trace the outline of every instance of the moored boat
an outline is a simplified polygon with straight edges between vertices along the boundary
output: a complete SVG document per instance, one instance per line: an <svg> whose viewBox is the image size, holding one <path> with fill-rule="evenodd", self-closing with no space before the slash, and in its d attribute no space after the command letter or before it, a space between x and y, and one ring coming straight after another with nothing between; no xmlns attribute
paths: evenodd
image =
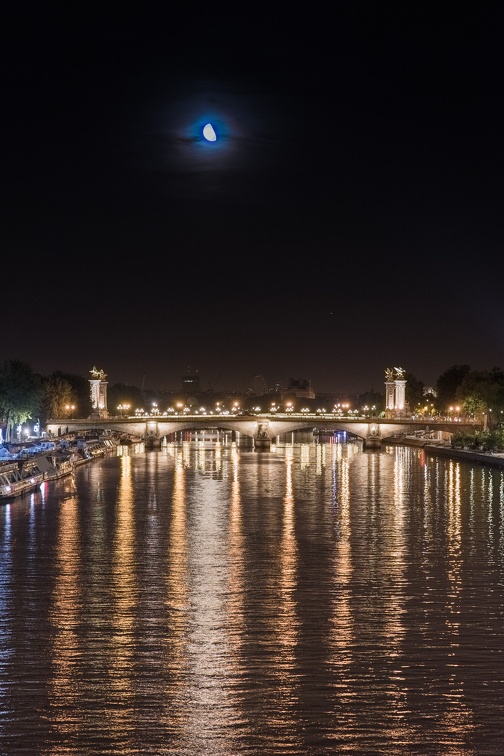
<svg viewBox="0 0 504 756"><path fill-rule="evenodd" d="M0 466L0 502L12 500L25 494L36 490L44 480L44 473L40 468L36 459L32 459L3 463Z"/></svg>
<svg viewBox="0 0 504 756"><path fill-rule="evenodd" d="M38 465L44 474L44 480L56 480L74 472L75 464L73 453L63 453L54 452L38 456Z"/></svg>

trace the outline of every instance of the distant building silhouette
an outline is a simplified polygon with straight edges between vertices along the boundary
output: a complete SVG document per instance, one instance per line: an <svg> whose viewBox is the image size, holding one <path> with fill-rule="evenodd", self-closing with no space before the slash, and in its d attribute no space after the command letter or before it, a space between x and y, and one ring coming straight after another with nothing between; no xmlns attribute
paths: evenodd
<svg viewBox="0 0 504 756"><path fill-rule="evenodd" d="M186 393L199 393L201 389L200 388L200 379L199 375L185 375L182 379L182 391Z"/></svg>
<svg viewBox="0 0 504 756"><path fill-rule="evenodd" d="M311 380L307 379L298 379L290 378L288 387L281 390L281 399L285 396L295 396L296 398L315 399L316 395L311 386Z"/></svg>

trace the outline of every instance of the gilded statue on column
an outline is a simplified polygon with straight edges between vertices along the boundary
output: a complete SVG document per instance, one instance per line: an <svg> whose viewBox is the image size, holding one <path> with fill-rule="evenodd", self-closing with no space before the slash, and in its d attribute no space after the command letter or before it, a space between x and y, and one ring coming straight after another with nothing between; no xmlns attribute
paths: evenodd
<svg viewBox="0 0 504 756"><path fill-rule="evenodd" d="M95 379L99 379L103 381L107 380L106 379L106 375L105 373L102 369L98 370L95 366L91 369L90 373L91 373L93 378Z"/></svg>

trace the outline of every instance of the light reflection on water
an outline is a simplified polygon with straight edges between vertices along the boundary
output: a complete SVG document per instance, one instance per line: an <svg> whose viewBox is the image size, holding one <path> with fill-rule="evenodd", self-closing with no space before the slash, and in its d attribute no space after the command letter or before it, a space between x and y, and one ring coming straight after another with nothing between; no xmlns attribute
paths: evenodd
<svg viewBox="0 0 504 756"><path fill-rule="evenodd" d="M504 472L428 455L421 449L395 446L364 453L358 443L317 443L310 439L277 444L271 452L257 453L222 437L215 439L189 438L154 451L131 451L77 468L73 477L47 485L39 493L0 507L0 754L87 755L96 754L334 754L501 754L504 735L504 590L503 586Z"/></svg>

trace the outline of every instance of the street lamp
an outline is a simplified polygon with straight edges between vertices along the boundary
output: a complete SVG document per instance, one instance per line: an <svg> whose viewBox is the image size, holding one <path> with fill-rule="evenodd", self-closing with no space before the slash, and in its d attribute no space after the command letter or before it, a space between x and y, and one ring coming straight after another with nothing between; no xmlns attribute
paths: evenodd
<svg viewBox="0 0 504 756"><path fill-rule="evenodd" d="M65 409L69 417L71 418L73 417L73 413L75 409L75 405L73 404L67 404L66 406L65 404Z"/></svg>
<svg viewBox="0 0 504 756"><path fill-rule="evenodd" d="M127 414L130 408L130 405L126 403L122 403L124 404L119 404L117 408L119 412L121 417L123 417L125 412Z"/></svg>

